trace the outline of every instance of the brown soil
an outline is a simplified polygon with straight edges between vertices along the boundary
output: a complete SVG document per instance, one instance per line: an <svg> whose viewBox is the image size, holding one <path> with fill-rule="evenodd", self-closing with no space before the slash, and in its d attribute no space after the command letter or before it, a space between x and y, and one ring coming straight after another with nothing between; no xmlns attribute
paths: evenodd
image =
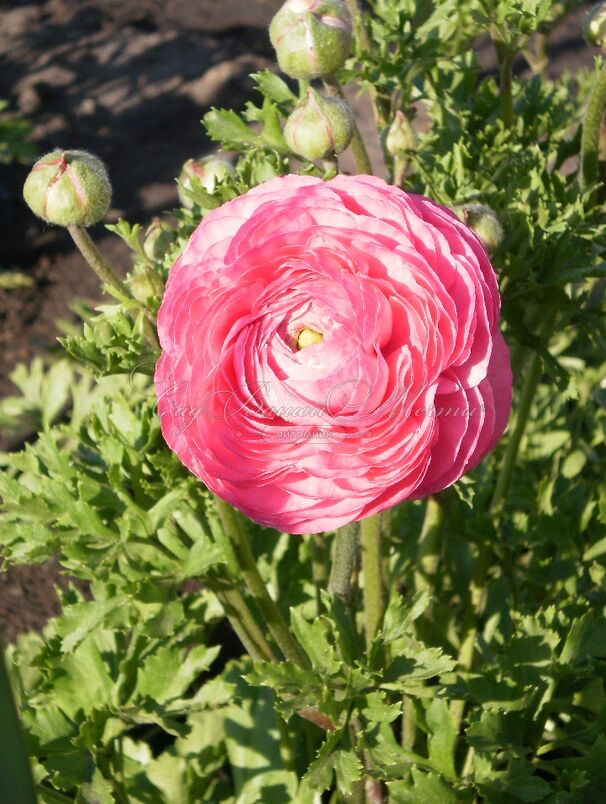
<svg viewBox="0 0 606 804"><path fill-rule="evenodd" d="M0 97L9 99L13 110L30 118L35 125L35 139L41 152L58 146L92 150L108 164L114 187L114 201L109 220L125 217L139 222L176 204L175 177L185 159L213 150L198 121L212 105L240 108L253 91L248 73L274 64L266 26L282 0L148 0L126 3L122 0L15 0L0 4ZM0 293L0 395L12 392L8 373L15 364L53 347L57 333L56 320L70 317L69 305L75 298L98 299L98 284L62 231L40 225L21 201L21 189L28 168L15 165L0 168L0 267L16 267L33 277L34 287ZM0 624L9 640L21 630L39 627L58 609L54 586L59 577L56 563L17 569L0 576ZM556 74L591 62L595 53L580 41L581 18L589 4L581 2L554 34L551 44L551 70ZM97 227L93 234L106 254L125 271L129 260L121 241ZM491 48L480 46L481 61L487 69L495 69Z"/></svg>

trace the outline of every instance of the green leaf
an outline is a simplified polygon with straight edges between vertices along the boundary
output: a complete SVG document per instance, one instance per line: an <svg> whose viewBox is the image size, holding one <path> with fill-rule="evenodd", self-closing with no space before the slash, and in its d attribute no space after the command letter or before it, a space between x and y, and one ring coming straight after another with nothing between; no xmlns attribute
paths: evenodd
<svg viewBox="0 0 606 804"><path fill-rule="evenodd" d="M226 750L231 766L237 800L243 804L255 804L260 801L270 804L282 804L287 801L300 801L304 804L311 804L308 798L298 798L298 783L296 774L286 768L281 752L280 741L281 730L272 703L272 695L270 691L249 686L241 676L242 669L246 666L233 663L224 677L228 682L236 686L239 703L227 708L224 721Z"/></svg>
<svg viewBox="0 0 606 804"><path fill-rule="evenodd" d="M236 149L240 146L263 146L263 138L255 133L251 128L244 123L237 113L231 110L213 109L203 117L203 122L211 139L221 143L228 149L232 148Z"/></svg>
<svg viewBox="0 0 606 804"><path fill-rule="evenodd" d="M139 696L147 697L160 703L166 702L183 695L189 686L199 674L208 669L220 652L220 646L206 647L201 645L193 648L184 656L182 650L177 650L170 646L161 646L143 662L139 670L137 682L137 692Z"/></svg>
<svg viewBox="0 0 606 804"><path fill-rule="evenodd" d="M252 79L253 78L261 92L267 97L278 104L295 104L298 100L296 95L290 89L284 80L274 73L268 70L250 74Z"/></svg>
<svg viewBox="0 0 606 804"><path fill-rule="evenodd" d="M426 611L432 601L432 594L427 590L422 590L416 593L408 606L401 595L393 596L386 611L382 634L383 642L388 644L406 635L410 635L413 623Z"/></svg>
<svg viewBox="0 0 606 804"><path fill-rule="evenodd" d="M457 804L472 800L472 793L457 792L437 774L432 772L424 772L414 766L411 770L412 783L398 782L387 783L390 795L390 801L394 804Z"/></svg>
<svg viewBox="0 0 606 804"><path fill-rule="evenodd" d="M351 794L353 787L362 777L363 765L351 745L349 730L335 732L326 739L302 780L303 790L321 793L332 786L333 773L336 777L339 791L346 795Z"/></svg>
<svg viewBox="0 0 606 804"><path fill-rule="evenodd" d="M61 650L65 653L70 653L94 630L101 625L109 614L127 603L126 597L115 596L104 601L94 601L75 604L66 609L57 621L57 633L62 637Z"/></svg>
<svg viewBox="0 0 606 804"><path fill-rule="evenodd" d="M427 726L429 730L428 741L429 758L436 770L440 772L446 779L456 779L456 772L454 764L455 748L458 736L453 724L448 701L443 698L436 697L425 707L425 715Z"/></svg>
<svg viewBox="0 0 606 804"><path fill-rule="evenodd" d="M197 578L202 577L211 569L226 563L221 548L207 539L202 539L194 543L187 556L183 565L182 572L182 578Z"/></svg>
<svg viewBox="0 0 606 804"><path fill-rule="evenodd" d="M313 668L329 675L333 675L338 672L343 664L337 658L335 650L327 638L328 624L325 618L319 618L310 623L303 616L300 610L292 608L290 612L292 628L295 636L311 660Z"/></svg>

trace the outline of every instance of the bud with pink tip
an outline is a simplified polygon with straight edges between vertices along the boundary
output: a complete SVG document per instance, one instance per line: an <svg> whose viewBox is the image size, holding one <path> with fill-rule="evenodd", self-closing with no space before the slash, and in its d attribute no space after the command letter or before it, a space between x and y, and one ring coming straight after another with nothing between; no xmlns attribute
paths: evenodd
<svg viewBox="0 0 606 804"><path fill-rule="evenodd" d="M99 222L106 214L111 201L112 190L105 166L97 157L87 152L79 150L55 150L39 159L34 165L27 178L23 190L24 199L37 216L50 223L66 227L74 225L87 227Z"/></svg>
<svg viewBox="0 0 606 804"><path fill-rule="evenodd" d="M285 141L292 152L312 161L324 158L331 154L337 154L349 147L354 131L354 117L351 109L346 101L336 97L324 97L310 87L306 99L293 112L288 119L284 131Z"/></svg>
<svg viewBox="0 0 606 804"><path fill-rule="evenodd" d="M274 17L270 25L270 40L275 49L280 67L284 73L294 78L305 80L328 77L336 72L343 66L351 51L353 26L351 15L344 0L287 0Z"/></svg>
<svg viewBox="0 0 606 804"><path fill-rule="evenodd" d="M190 159L184 163L178 181L178 193L181 204L187 208L193 208L193 202L187 191L191 191L193 187L193 181L197 179L205 190L210 193L214 192L217 183L234 174L234 169L231 163L226 159L212 155L198 160Z"/></svg>

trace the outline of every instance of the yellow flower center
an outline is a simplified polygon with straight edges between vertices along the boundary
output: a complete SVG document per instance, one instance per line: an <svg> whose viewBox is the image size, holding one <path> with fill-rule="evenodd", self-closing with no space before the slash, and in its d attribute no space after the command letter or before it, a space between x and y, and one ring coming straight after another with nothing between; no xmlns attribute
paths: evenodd
<svg viewBox="0 0 606 804"><path fill-rule="evenodd" d="M312 329L305 328L299 332L297 339L297 348L300 350L308 346L322 342L324 338L323 334Z"/></svg>

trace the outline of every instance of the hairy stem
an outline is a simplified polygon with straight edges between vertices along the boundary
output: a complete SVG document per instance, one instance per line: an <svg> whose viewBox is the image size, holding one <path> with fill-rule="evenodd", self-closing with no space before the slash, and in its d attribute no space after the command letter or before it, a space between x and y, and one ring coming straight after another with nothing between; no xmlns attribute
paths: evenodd
<svg viewBox="0 0 606 804"><path fill-rule="evenodd" d="M316 600L317 614L319 615L321 611L321 593L323 589L327 589L329 574L329 555L326 534L310 534L308 538L311 551L312 567L312 576L316 594Z"/></svg>
<svg viewBox="0 0 606 804"><path fill-rule="evenodd" d="M580 182L583 189L596 184L599 178L599 150L600 126L606 105L606 63L596 67L595 77L590 95L589 102L583 123L581 142L581 161Z"/></svg>
<svg viewBox="0 0 606 804"><path fill-rule="evenodd" d="M277 605L272 599L260 574L245 533L235 511L230 505L219 498L215 496L215 503L225 534L231 542L245 584L251 596L255 602L270 632L287 660L304 667L309 667L308 657L293 636Z"/></svg>
<svg viewBox="0 0 606 804"><path fill-rule="evenodd" d="M370 53L372 50L372 43L366 26L364 22L359 0L346 0L353 22L355 36L361 50ZM386 110L380 100L375 87L372 84L368 87L372 103L373 115L379 133L387 122L387 117Z"/></svg>
<svg viewBox="0 0 606 804"><path fill-rule="evenodd" d="M362 569L364 581L364 595L365 629L367 650L369 650L373 640L383 623L385 608L385 592L383 578L382 539L381 518L379 513L362 520L360 524L360 534L362 562Z"/></svg>
<svg viewBox="0 0 606 804"><path fill-rule="evenodd" d="M419 539L417 558L417 567L414 574L415 580L415 587L417 591L431 589L432 581L438 570L441 550L441 534L444 517L444 507L433 495L427 498L425 517Z"/></svg>
<svg viewBox="0 0 606 804"><path fill-rule="evenodd" d="M213 579L208 579L207 585L219 600L232 627L248 654L256 661L275 661L276 658L272 649L247 603L240 591L236 588L227 586L223 587L221 583Z"/></svg>
<svg viewBox="0 0 606 804"><path fill-rule="evenodd" d="M367 174L372 175L373 171L367 149L356 122L354 122L354 132L350 146L353 154L357 172L360 174ZM328 94L339 97L343 99L345 98L342 88L336 77L332 76L324 81L325 88Z"/></svg>
<svg viewBox="0 0 606 804"><path fill-rule="evenodd" d="M541 374L542 362L540 355L535 352L532 356L528 366L516 416L516 422L508 443L498 476L490 506L491 511L496 512L501 509L505 501L508 489L515 466L521 441L527 425L531 407Z"/></svg>
<svg viewBox="0 0 606 804"><path fill-rule="evenodd" d="M78 225L71 225L67 227L70 235L84 259L103 283L123 296L130 297L131 295L108 261L104 258L85 228ZM160 344L156 330L154 317L148 309L137 303L144 312L144 326L146 338L154 350L160 349Z"/></svg>
<svg viewBox="0 0 606 804"><path fill-rule="evenodd" d="M357 525L349 524L338 529L334 541L332 566L329 579L328 588L330 594L339 597L349 606L351 595L351 580L357 559Z"/></svg>
<svg viewBox="0 0 606 804"><path fill-rule="evenodd" d="M416 715L413 702L411 698L406 696L403 702L403 719L401 741L402 747L408 751L413 751L416 739Z"/></svg>
<svg viewBox="0 0 606 804"><path fill-rule="evenodd" d="M514 118L513 95L512 91L513 85L513 76L512 72L513 58L513 53L510 45L502 40L497 32L493 31L492 36L499 63L499 85L501 97L502 109L502 117L505 127L509 129L513 126Z"/></svg>

